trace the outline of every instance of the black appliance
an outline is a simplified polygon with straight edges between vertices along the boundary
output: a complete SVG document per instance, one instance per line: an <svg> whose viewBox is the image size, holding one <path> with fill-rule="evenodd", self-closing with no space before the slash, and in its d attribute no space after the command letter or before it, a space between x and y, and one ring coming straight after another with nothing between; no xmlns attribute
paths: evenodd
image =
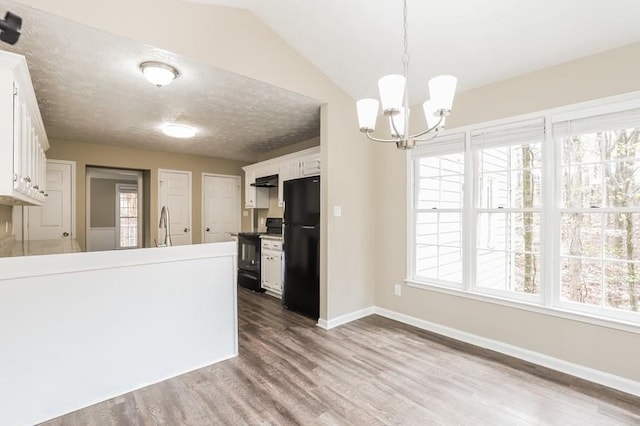
<svg viewBox="0 0 640 426"><path fill-rule="evenodd" d="M285 204L284 219L284 246L285 272L282 301L285 307L317 320L319 316L320 246L320 176L284 181L284 200Z"/></svg>
<svg viewBox="0 0 640 426"><path fill-rule="evenodd" d="M267 232L244 232L238 234L238 284L249 289L260 292L264 291L261 286L261 281L260 277L261 273L261 245L260 236L265 234L276 235L282 235L283 218L266 218Z"/></svg>
<svg viewBox="0 0 640 426"><path fill-rule="evenodd" d="M255 179L255 182L250 184L250 186L259 187L273 188L278 187L278 175L269 175L271 176L260 177Z"/></svg>

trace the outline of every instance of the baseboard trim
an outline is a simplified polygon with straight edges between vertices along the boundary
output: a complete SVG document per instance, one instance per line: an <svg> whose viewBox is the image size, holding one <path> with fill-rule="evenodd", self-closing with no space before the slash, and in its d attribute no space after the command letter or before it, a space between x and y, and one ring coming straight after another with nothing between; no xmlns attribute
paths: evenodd
<svg viewBox="0 0 640 426"><path fill-rule="evenodd" d="M346 314L337 317L329 320L323 319L322 318L318 320L317 326L322 328L328 330L371 315L375 313L376 306L369 306L369 307L362 309Z"/></svg>
<svg viewBox="0 0 640 426"><path fill-rule="evenodd" d="M636 396L640 397L640 382L635 381L549 356L541 353L525 349L505 343L462 331L418 318L375 306L374 313L387 318L444 336L510 356L548 368Z"/></svg>

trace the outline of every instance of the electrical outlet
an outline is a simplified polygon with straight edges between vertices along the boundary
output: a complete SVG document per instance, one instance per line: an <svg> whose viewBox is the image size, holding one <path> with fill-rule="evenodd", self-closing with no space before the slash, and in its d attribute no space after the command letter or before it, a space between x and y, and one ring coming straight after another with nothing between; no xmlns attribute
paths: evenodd
<svg viewBox="0 0 640 426"><path fill-rule="evenodd" d="M401 284L395 284L394 288L394 292L396 296L401 296Z"/></svg>

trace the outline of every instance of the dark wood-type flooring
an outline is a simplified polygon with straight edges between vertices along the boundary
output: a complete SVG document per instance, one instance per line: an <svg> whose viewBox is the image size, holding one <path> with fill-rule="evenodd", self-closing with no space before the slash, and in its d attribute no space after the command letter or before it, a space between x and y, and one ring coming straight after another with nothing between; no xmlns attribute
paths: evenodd
<svg viewBox="0 0 640 426"><path fill-rule="evenodd" d="M589 425L640 424L640 399L502 355L448 339L377 316L371 316L329 331L318 328L313 321L284 310L275 298L241 289L239 293L239 356L124 395L50 421L47 425L236 425L246 424L303 425L513 425L528 424Z"/></svg>

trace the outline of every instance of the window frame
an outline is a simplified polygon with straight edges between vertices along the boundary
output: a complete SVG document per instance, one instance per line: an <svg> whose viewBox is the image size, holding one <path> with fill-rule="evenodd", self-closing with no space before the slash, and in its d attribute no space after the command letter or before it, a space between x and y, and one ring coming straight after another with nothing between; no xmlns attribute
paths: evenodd
<svg viewBox="0 0 640 426"><path fill-rule="evenodd" d="M416 156L409 151L406 156L407 172L407 266L405 283L412 287L434 291L451 295L579 321L640 334L640 312L627 311L603 306L593 306L561 300L561 266L560 253L561 201L561 144L556 143L553 133L553 124L564 121L623 111L640 107L640 91L535 112L461 127L444 132L444 136L454 133L465 133L464 156L465 162L464 185L464 202L462 208L462 272L463 282L461 286L453 286L448 283L430 279L426 280L415 276L416 250L415 236L417 215L415 200L417 185ZM476 287L476 225L479 170L476 155L477 150L472 148L470 141L472 132L488 127L514 123L537 118L544 118L545 134L542 144L541 190L540 221L540 291L538 295L519 294L511 291L485 291L490 289ZM597 213L606 213L601 208ZM432 155L442 155L450 152Z"/></svg>
<svg viewBox="0 0 640 426"><path fill-rule="evenodd" d="M467 157L463 147L463 151L444 151L443 153L431 155L424 155L412 158L411 163L410 172L412 175L413 189L410 193L412 212L412 216L410 237L412 241L412 246L410 268L410 276L417 278L424 282L428 282L442 287L463 289L465 280L464 269L464 264L465 222L464 208L466 195L466 165ZM423 212L436 213L459 213L461 225L461 251L463 270L460 282L449 281L445 280L431 278L417 275L416 271L417 263L417 243L416 239L417 225L417 218L418 214ZM463 198L461 207L459 209L447 208L439 208L429 209L417 208L417 199L420 188L420 171L417 165L422 158L435 157L439 157L453 154L462 154L463 158L463 171L462 178Z"/></svg>
<svg viewBox="0 0 640 426"><path fill-rule="evenodd" d="M116 250L124 250L140 248L142 246L140 240L142 219L140 213L140 196L137 185L133 184L116 183L116 188ZM138 214L136 217L136 246L122 246L121 233L121 207L120 194L122 193L135 193L138 206Z"/></svg>

